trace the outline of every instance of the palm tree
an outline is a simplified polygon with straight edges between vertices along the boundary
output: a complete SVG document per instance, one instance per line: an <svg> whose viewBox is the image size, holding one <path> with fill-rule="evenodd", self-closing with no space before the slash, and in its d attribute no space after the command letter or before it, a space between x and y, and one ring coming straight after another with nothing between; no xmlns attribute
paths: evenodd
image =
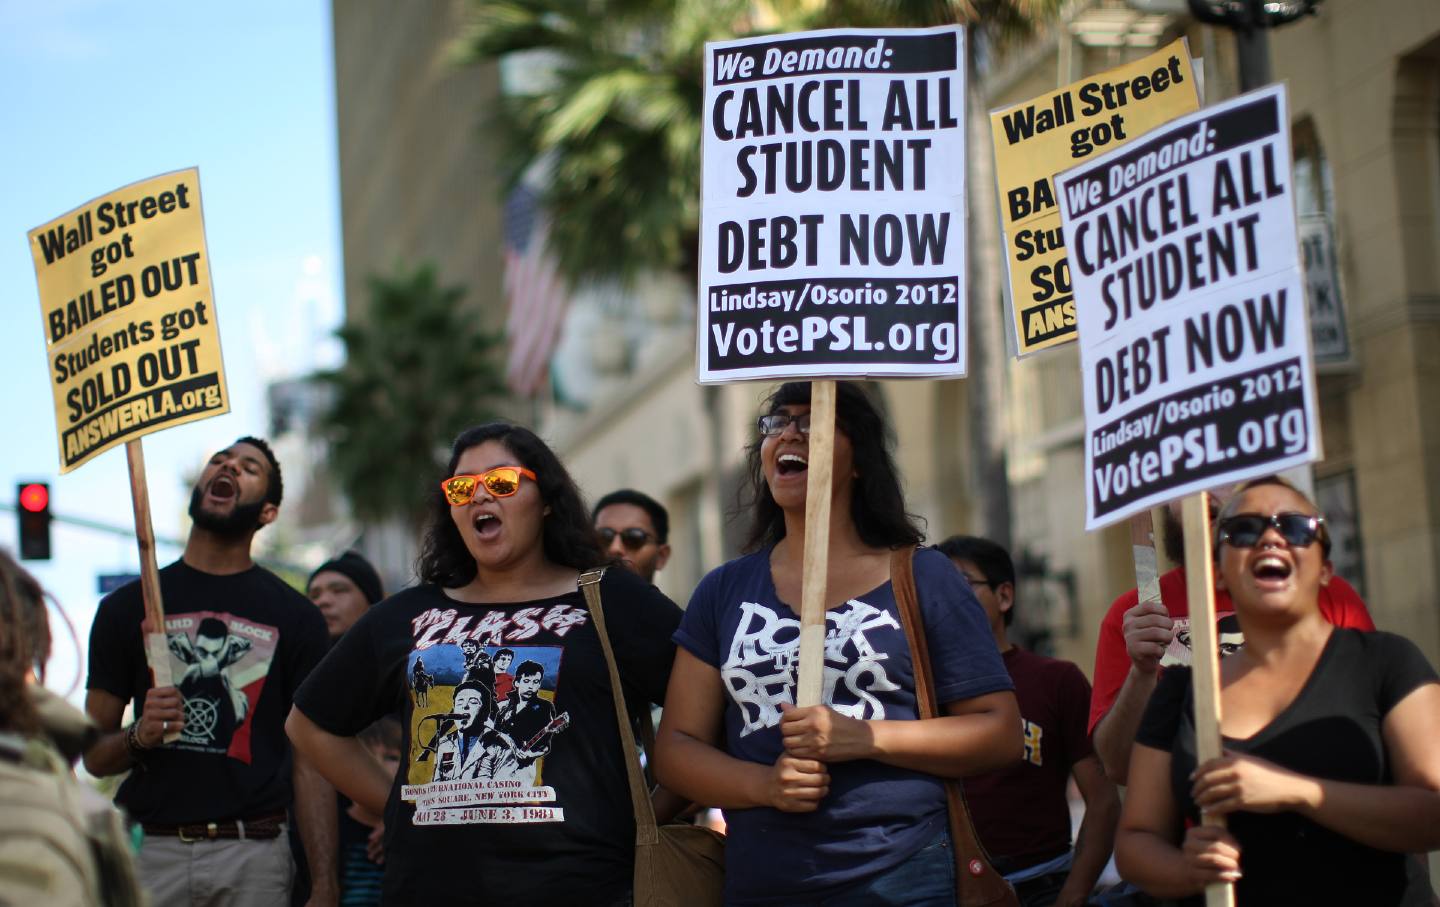
<svg viewBox="0 0 1440 907"><path fill-rule="evenodd" d="M372 526L398 519L412 529L420 523L428 489L445 465L449 441L465 428L494 418L506 392L494 359L504 345L500 333L488 331L472 310L459 305L467 292L462 286L440 287L434 266L428 263L409 271L369 278L369 301L362 320L352 321L336 331L346 350L344 366L314 376L331 390L330 402L319 418L329 449L329 463L338 485L346 491L354 516Z"/></svg>
<svg viewBox="0 0 1440 907"><path fill-rule="evenodd" d="M550 179L541 199L553 225L549 243L563 274L573 282L629 277L643 270L680 270L693 286L697 272L704 43L742 36L829 27L915 27L961 22L972 25L968 71L972 186L980 211L993 194L985 104L979 93L976 44L992 50L1020 38L1059 12L1064 0L680 0L471 0L471 20L457 47L461 63L487 62L520 52L542 52L551 64L551 78L529 93L507 95L491 133L500 143L509 187L538 162L546 163ZM981 264L982 242L998 243L996 230L971 229L971 461L979 521L975 529L1008 544L1010 524L1001 399L1005 355L998 283Z"/></svg>

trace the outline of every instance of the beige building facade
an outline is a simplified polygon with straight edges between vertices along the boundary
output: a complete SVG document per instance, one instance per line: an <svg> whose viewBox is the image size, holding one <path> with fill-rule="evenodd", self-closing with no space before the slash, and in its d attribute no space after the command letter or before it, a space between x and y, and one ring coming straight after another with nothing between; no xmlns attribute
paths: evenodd
<svg viewBox="0 0 1440 907"><path fill-rule="evenodd" d="M1336 556L1341 573L1361 587L1379 625L1414 638L1433 662L1440 658L1440 409L1440 4L1430 0L1327 0L1318 15L1271 33L1274 77L1288 82L1299 179L1308 181L1307 212L1328 219L1350 354L1344 364L1323 367L1320 390L1325 458L1313 468L1314 485L1343 533ZM404 262L435 260L445 281L467 283L473 306L501 310L500 219L488 148L478 135L499 90L493 69L448 67L444 52L458 28L459 6L443 0L406 5L404 17L375 0L343 0L334 9L347 307L362 318L365 275ZM630 306L624 328L577 305L558 358L586 399L540 406L536 427L556 445L591 499L619 487L634 487L658 497L671 510L674 557L658 578L663 591L683 604L704 572L734 554L744 528L730 520L759 406L770 385L740 384L707 390L694 384L693 287L652 286ZM1021 622L1028 637L1090 670L1100 618L1113 598L1135 583L1126 529L1084 533L1081 392L1073 347L1007 363L1002 384L1015 551L1021 570ZM988 108L1014 103L1149 52L1183 33L1204 63L1207 101L1220 101L1239 92L1233 36L1174 14L1136 12L1117 0L1073 4L1066 22L995 62L982 88ZM971 381L878 383L896 431L910 509L926 519L930 540L980 528L969 430ZM993 188L972 180L972 229L995 231ZM1000 256L990 249L980 285L998 289ZM972 287L971 305L999 305L999 300L979 298ZM991 152L972 140L972 155Z"/></svg>

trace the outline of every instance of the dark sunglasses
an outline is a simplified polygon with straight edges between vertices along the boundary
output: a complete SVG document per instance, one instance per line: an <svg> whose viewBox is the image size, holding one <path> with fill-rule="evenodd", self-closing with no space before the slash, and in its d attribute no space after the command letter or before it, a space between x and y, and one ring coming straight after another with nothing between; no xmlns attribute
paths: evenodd
<svg viewBox="0 0 1440 907"><path fill-rule="evenodd" d="M1255 514L1241 514L1222 519L1219 524L1219 541L1237 548L1249 548L1255 546L1268 528L1274 528L1289 547L1306 548L1320 538L1324 525L1323 517L1290 512L1266 516Z"/></svg>
<svg viewBox="0 0 1440 907"><path fill-rule="evenodd" d="M622 545L626 550L635 551L645 546L654 537L649 533L637 527L631 527L620 531L607 527L598 529L598 534L606 547L612 544L616 537L620 538Z"/></svg>
<svg viewBox="0 0 1440 907"><path fill-rule="evenodd" d="M760 416L757 423L759 433L763 436L774 437L783 434L787 427L793 423L801 434L808 436L810 429L810 416L808 412L793 416L783 411Z"/></svg>

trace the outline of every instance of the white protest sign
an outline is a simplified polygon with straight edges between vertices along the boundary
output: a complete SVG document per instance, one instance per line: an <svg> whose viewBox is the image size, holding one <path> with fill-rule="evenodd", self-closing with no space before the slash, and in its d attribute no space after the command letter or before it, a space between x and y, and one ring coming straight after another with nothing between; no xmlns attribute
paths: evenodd
<svg viewBox="0 0 1440 907"><path fill-rule="evenodd" d="M911 30L836 30L788 34L708 44L705 63L705 121L697 362L700 383L766 378L837 376L957 376L965 374L965 136L964 31L951 27Z"/></svg>
<svg viewBox="0 0 1440 907"><path fill-rule="evenodd" d="M1163 502L1210 487L1291 467L1319 456L1313 377L1291 186L1287 106L1283 86L1272 86L1171 122L1127 146L1056 177L1076 296L1086 427L1087 529L1099 528Z"/></svg>

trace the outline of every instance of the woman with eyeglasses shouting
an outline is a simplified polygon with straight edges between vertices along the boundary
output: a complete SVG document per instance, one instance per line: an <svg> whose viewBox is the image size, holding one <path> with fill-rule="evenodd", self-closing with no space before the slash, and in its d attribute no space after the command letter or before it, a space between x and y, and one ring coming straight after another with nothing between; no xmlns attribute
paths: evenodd
<svg viewBox="0 0 1440 907"><path fill-rule="evenodd" d="M1431 902L1417 880L1407 880L1406 854L1440 848L1440 681L1415 644L1398 635L1333 627L1320 614L1319 589L1330 580L1329 537L1323 518L1305 495L1277 477L1251 481L1224 506L1217 521L1217 582L1230 592L1244 636L1244 648L1220 662L1223 756L1197 767L1190 668L1167 668L1152 696L1133 749L1116 854L1122 876L1156 896L1203 902L1203 886L1217 880L1234 881L1239 905L1394 905ZM1202 812L1225 817L1227 829L1199 824Z"/></svg>
<svg viewBox="0 0 1440 907"><path fill-rule="evenodd" d="M308 755L337 788L386 820L384 904L628 904L631 897L635 828L624 759L601 641L577 582L581 573L606 563L578 489L555 454L530 430L504 422L468 429L455 441L444 480L436 485L417 571L421 583L376 605L346 634L300 689L287 728L297 748ZM656 703L664 698L680 611L669 599L628 571L612 568L600 583L609 637L626 691ZM378 717L402 711L405 736L399 777L389 776L354 737Z"/></svg>
<svg viewBox="0 0 1440 907"><path fill-rule="evenodd" d="M698 586L675 638L679 646L659 735L656 765L661 782L684 797L724 808L727 823L726 904L954 905L956 888L942 780L996 768L1021 756L1020 719L1010 681L974 595L945 556L931 549L915 552L913 567L942 717L918 721L912 662L891 583L892 550L917 546L923 536L906 509L883 417L859 385L839 382L830 525L806 527L810 384L786 383L769 399L748 455L754 504L749 554L712 571ZM829 541L823 706L794 708L804 532L823 532Z"/></svg>

